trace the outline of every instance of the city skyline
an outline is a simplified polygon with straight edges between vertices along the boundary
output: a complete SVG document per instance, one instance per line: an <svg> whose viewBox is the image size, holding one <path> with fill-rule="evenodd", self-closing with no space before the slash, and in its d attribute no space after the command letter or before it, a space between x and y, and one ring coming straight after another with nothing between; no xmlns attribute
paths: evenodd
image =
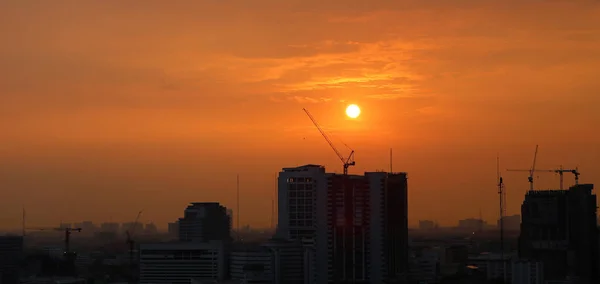
<svg viewBox="0 0 600 284"><path fill-rule="evenodd" d="M356 166L350 169L350 174L389 169L389 149L394 148L394 171L409 172L409 224L414 227L419 220L436 220L444 226L481 214L486 221L497 220L496 158L499 154L507 193L507 215L517 214L528 186L526 173L503 173L506 168L530 169L535 144L540 145L537 169L580 168L580 183L599 183L600 136L596 130L600 117L593 107L600 104L600 86L595 74L600 62L600 4L584 1L554 2L530 1L464 1L450 5L445 1L397 1L367 5L354 1L335 2L297 1L278 2L261 0L249 5L236 0L225 3L210 1L182 1L179 6L153 1L142 7L103 2L33 4L22 1L0 2L1 33L5 35L0 56L0 197L7 205L0 207L0 228L20 228L22 207L28 210L28 223L41 226L82 220L131 222L139 210L145 209L144 218L164 228L191 201L217 201L235 210L236 174L241 176L241 224L270 227L271 199L275 197L277 174L281 168L319 163L329 171L341 172L342 165L302 111L305 106L332 135L333 141L342 150L341 140L356 150ZM540 173L537 189L558 189L558 176ZM348 120L343 113L350 102L359 105L363 111L357 120ZM571 176L565 175L565 188L574 183Z"/></svg>

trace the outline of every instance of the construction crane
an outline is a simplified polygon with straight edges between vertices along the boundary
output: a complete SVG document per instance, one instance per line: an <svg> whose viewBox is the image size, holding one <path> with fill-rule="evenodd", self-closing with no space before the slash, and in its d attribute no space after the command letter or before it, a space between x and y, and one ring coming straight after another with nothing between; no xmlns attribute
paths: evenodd
<svg viewBox="0 0 600 284"><path fill-rule="evenodd" d="M542 172L555 173L559 174L560 180L560 190L564 189L563 183L564 185L564 179L563 174L566 173L571 173L574 175L575 179L575 185L579 184L579 177L580 173L577 168L573 169L563 169L561 166L559 169L549 170L535 170L535 172ZM511 171L531 171L529 170L508 170Z"/></svg>
<svg viewBox="0 0 600 284"><path fill-rule="evenodd" d="M129 263L132 274L132 278L135 273L134 270L134 260L135 242L133 238L135 234L135 230L136 230L138 226L137 225L139 221L139 219L143 211L142 209L141 211L139 211L135 220L126 231L126 243L128 244L129 252Z"/></svg>
<svg viewBox="0 0 600 284"><path fill-rule="evenodd" d="M354 156L354 150L350 149L351 151L350 155L346 158L342 155L334 145L327 135L322 129L317 122L313 117L308 111L307 109L303 108L303 110L311 120L316 127L334 151L343 164L343 171L344 175L348 175L348 168L355 165ZM346 145L349 148L348 146Z"/></svg>
<svg viewBox="0 0 600 284"><path fill-rule="evenodd" d="M537 156L538 152L538 145L536 145L533 161L532 166L529 170L515 170L509 169L506 171L527 171L529 172L528 181L530 185L530 191L533 191L534 189L534 176L533 176L536 171L535 167L536 167Z"/></svg>
<svg viewBox="0 0 600 284"><path fill-rule="evenodd" d="M81 232L82 228L60 227L56 228L29 228L29 230L48 231L48 230L55 231L64 231L65 236L64 241L64 252L63 252L66 264L70 266L69 270L70 269L74 269L75 254L70 250L70 239L72 232Z"/></svg>

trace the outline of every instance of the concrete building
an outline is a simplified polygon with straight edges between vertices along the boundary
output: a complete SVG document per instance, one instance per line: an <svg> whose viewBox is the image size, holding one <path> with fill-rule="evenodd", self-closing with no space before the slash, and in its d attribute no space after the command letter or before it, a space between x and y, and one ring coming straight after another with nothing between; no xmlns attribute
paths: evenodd
<svg viewBox="0 0 600 284"><path fill-rule="evenodd" d="M215 240L227 242L231 242L231 219L226 210L228 209L218 203L192 203L185 209L183 218L179 218L178 222L179 226L178 230L180 241L200 242L206 242Z"/></svg>
<svg viewBox="0 0 600 284"><path fill-rule="evenodd" d="M308 251L300 241L292 241L276 238L274 238L262 245L270 251L271 259L271 265L270 265L273 275L273 284L294 284L315 283L315 278L310 275L310 270L305 268L310 265L310 258L307 257Z"/></svg>
<svg viewBox="0 0 600 284"><path fill-rule="evenodd" d="M535 261L521 260L516 260L511 263L512 277L510 284L544 284L544 274L543 263Z"/></svg>
<svg viewBox="0 0 600 284"><path fill-rule="evenodd" d="M440 276L440 260L441 258L440 251L435 249L428 249L420 252L412 259L410 267L411 277L413 280L417 280L418 282L423 284L438 283L438 279Z"/></svg>
<svg viewBox="0 0 600 284"><path fill-rule="evenodd" d="M227 267L225 243L221 241L213 241L205 243L191 242L165 243L151 244L140 244L140 268L140 284L163 283L180 284L189 284L192 279L204 281L221 281L225 279L227 275Z"/></svg>
<svg viewBox="0 0 600 284"><path fill-rule="evenodd" d="M23 236L0 236L0 283L4 283L11 284L19 282L19 278L20 262L23 256Z"/></svg>
<svg viewBox="0 0 600 284"><path fill-rule="evenodd" d="M295 168L284 168L279 177L278 204L279 210L277 236L294 241L304 241L305 257L305 274L308 283L348 282L357 283L381 283L406 277L408 262L407 173L366 172L364 176L356 175L343 175L326 173L324 167L316 165L306 165Z"/></svg>
<svg viewBox="0 0 600 284"><path fill-rule="evenodd" d="M575 185L567 190L528 191L521 208L522 221L519 239L519 255L523 258L543 262L545 280L555 280L576 279L577 283L600 283L598 272L599 258L597 219L597 208L596 195L592 193L593 185L589 184Z"/></svg>
<svg viewBox="0 0 600 284"><path fill-rule="evenodd" d="M257 245L241 245L243 246L234 247L231 252L230 259L230 272L231 280L236 280L248 282L257 281L261 282L266 280L273 281L273 273L271 268L272 264L272 253L268 248Z"/></svg>
<svg viewBox="0 0 600 284"><path fill-rule="evenodd" d="M494 253L481 253L483 254L469 256L467 263L468 265L477 267L479 270L485 274L487 280L506 279L504 280L512 279L512 272L511 265L512 259L514 259L516 255L506 254L503 255Z"/></svg>

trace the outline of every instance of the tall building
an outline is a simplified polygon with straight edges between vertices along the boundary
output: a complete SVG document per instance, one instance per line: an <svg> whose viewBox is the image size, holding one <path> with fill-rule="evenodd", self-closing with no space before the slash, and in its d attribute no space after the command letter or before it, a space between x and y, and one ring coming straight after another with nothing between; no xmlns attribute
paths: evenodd
<svg viewBox="0 0 600 284"><path fill-rule="evenodd" d="M227 242L231 240L231 219L226 210L228 209L218 203L192 203L185 209L183 218L179 218L178 223L178 232L180 241L206 242L211 241L225 241Z"/></svg>
<svg viewBox="0 0 600 284"><path fill-rule="evenodd" d="M528 191L521 208L522 221L519 242L519 256L523 258L540 261L544 264L545 280L556 280L575 279L576 283L599 283L598 267L599 259L597 219L597 208L596 195L592 193L593 185L589 184L575 185L567 190Z"/></svg>
<svg viewBox="0 0 600 284"><path fill-rule="evenodd" d="M0 236L0 283L4 283L13 284L19 283L19 276L20 262L23 255L23 236Z"/></svg>
<svg viewBox="0 0 600 284"><path fill-rule="evenodd" d="M386 283L402 280L406 276L408 262L407 173L368 172L363 175L343 175L326 173L324 167L316 165L307 165L295 168L284 168L279 177L278 205L279 209L277 236L287 239L306 242L306 247L305 259L310 259L305 266L307 283Z"/></svg>

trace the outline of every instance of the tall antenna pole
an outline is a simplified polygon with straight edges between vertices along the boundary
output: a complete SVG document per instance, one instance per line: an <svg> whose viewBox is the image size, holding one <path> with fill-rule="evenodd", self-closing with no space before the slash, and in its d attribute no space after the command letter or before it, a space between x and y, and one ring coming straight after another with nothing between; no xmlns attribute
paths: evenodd
<svg viewBox="0 0 600 284"><path fill-rule="evenodd" d="M271 207L272 207L271 210L271 229L274 229L274 213L275 207L274 202L274 198L272 198Z"/></svg>
<svg viewBox="0 0 600 284"><path fill-rule="evenodd" d="M393 161L392 148L390 148L390 173L393 173Z"/></svg>
<svg viewBox="0 0 600 284"><path fill-rule="evenodd" d="M504 192L504 186L502 177L500 175L500 171L499 154L497 157L497 177L498 185L499 203L500 217L499 221L500 229L500 241L501 259L504 264L504 216L505 206L504 201L505 197Z"/></svg>
<svg viewBox="0 0 600 284"><path fill-rule="evenodd" d="M236 185L237 191L236 196L237 194L236 209L236 222L237 232L239 236L240 228L240 198L239 179L239 173L237 176Z"/></svg>
<svg viewBox="0 0 600 284"><path fill-rule="evenodd" d="M23 205L22 212L22 236L25 237L26 233L26 213L25 208Z"/></svg>

